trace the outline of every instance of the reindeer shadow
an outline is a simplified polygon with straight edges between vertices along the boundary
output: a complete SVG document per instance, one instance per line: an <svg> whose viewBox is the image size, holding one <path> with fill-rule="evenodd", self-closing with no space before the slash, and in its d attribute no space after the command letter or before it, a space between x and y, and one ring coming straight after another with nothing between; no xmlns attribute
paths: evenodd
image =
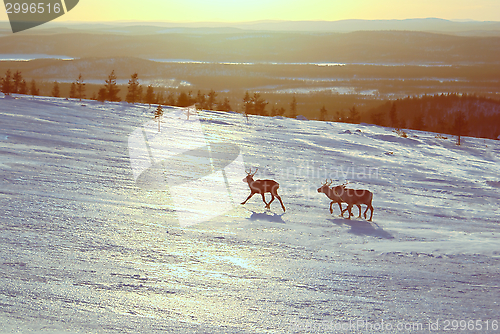
<svg viewBox="0 0 500 334"><path fill-rule="evenodd" d="M270 211L261 212L257 212L250 210L248 210L252 212L251 216L247 219L254 220L262 220L272 222L281 223L285 223L282 218L283 214L277 214Z"/></svg>
<svg viewBox="0 0 500 334"><path fill-rule="evenodd" d="M338 226L346 225L350 227L349 233L360 236L370 236L382 239L394 239L394 236L387 232L382 229L379 225L374 222L370 222L363 220L355 219L351 218L351 220L346 219L338 217L338 218L328 219Z"/></svg>

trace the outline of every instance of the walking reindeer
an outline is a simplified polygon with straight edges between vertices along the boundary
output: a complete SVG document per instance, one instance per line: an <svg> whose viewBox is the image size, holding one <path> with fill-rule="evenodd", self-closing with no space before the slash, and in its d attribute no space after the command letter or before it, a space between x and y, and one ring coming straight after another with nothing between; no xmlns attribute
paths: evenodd
<svg viewBox="0 0 500 334"><path fill-rule="evenodd" d="M360 210L360 204L367 205L367 207L364 213L364 218L367 219L367 212L369 208L371 211L370 219L367 220L372 222L373 213L374 209L372 205L373 193L367 190L360 190L348 189L345 187L347 183L343 184L332 188L336 196L340 197L341 201L348 204L347 209L346 209L349 213L349 217L346 219L350 219L351 214L351 209L353 205L357 205Z"/></svg>
<svg viewBox="0 0 500 334"><path fill-rule="evenodd" d="M282 207L283 211L285 211L285 207L280 196L279 196L277 192L279 185L276 181L267 179L263 180L254 180L253 178L258 170L258 167L253 174L250 168L250 172L246 172L247 176L242 181L248 183L251 192L245 201L240 204L244 204L255 194L261 194L263 202L266 204L265 208L270 210L270 204L274 201L275 197L278 199ZM272 198L269 203L266 202L265 197L265 193L269 192Z"/></svg>
<svg viewBox="0 0 500 334"><path fill-rule="evenodd" d="M317 189L318 194L319 193L323 193L331 200L332 200L330 204L330 213L333 214L333 210L332 206L334 203L338 203L340 211L340 216L344 217L343 216L344 212L347 211L347 207L346 209L342 209L341 203L343 202L345 203L339 195L331 188L330 187L333 182L331 179L329 183L328 180L325 180L325 184L324 182L321 187ZM361 207L358 203L357 206L359 210L359 218L361 218ZM344 186L347 184L345 182Z"/></svg>

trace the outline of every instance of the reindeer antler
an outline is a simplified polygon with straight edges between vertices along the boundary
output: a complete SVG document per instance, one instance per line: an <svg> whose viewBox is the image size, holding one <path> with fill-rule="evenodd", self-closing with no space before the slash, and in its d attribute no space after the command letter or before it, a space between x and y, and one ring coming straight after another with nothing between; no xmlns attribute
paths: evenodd
<svg viewBox="0 0 500 334"><path fill-rule="evenodd" d="M325 179L325 182L323 184L324 186L328 186L328 187L332 185L333 181L331 178L329 182L328 179Z"/></svg>
<svg viewBox="0 0 500 334"><path fill-rule="evenodd" d="M350 182L346 180L347 181L343 183L342 186L343 188L347 187L345 186L350 183Z"/></svg>
<svg viewBox="0 0 500 334"><path fill-rule="evenodd" d="M252 174L252 170L251 168L249 169L250 171L245 170L245 172L248 173L246 174L251 176L253 177L256 173L258 169L257 167L256 169Z"/></svg>

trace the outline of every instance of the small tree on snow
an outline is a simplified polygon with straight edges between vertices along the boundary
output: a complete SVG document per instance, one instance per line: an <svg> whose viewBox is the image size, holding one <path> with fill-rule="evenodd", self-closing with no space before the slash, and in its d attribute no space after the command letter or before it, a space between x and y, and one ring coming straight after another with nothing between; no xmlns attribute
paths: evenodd
<svg viewBox="0 0 500 334"><path fill-rule="evenodd" d="M154 117L158 122L158 132L160 132L160 121L161 117L163 114L163 110L160 104L154 112Z"/></svg>
<svg viewBox="0 0 500 334"><path fill-rule="evenodd" d="M139 95L139 89L140 87L138 79L138 74L134 73L128 83L128 92L126 96L126 102L134 104L136 102L140 100Z"/></svg>
<svg viewBox="0 0 500 334"><path fill-rule="evenodd" d="M107 95L106 99L112 102L119 102L122 100L118 97L118 93L120 90L117 85L116 79L117 79L113 69L110 75L109 75L107 80L105 80L106 84L105 86Z"/></svg>
<svg viewBox="0 0 500 334"><path fill-rule="evenodd" d="M252 101L250 96L248 92L247 90L243 99L244 107L245 108L244 111L245 115L251 114L253 109ZM248 115L247 118L248 120Z"/></svg>
<svg viewBox="0 0 500 334"><path fill-rule="evenodd" d="M465 135L468 131L467 122L464 114L462 110L460 110L456 116L454 126L454 133L457 137L457 145L461 145L461 136Z"/></svg>
<svg viewBox="0 0 500 334"><path fill-rule="evenodd" d="M76 87L77 97L78 97L80 101L86 96L84 92L85 92L85 84L81 74L80 74L77 80L76 81Z"/></svg>
<svg viewBox="0 0 500 334"><path fill-rule="evenodd" d="M296 118L297 114L297 102L294 94L293 97L291 104L290 102L290 117L292 118Z"/></svg>

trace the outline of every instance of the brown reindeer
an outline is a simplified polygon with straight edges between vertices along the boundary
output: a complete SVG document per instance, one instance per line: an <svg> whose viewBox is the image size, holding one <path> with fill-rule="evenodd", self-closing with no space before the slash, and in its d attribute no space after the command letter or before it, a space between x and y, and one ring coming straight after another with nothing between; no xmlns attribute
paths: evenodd
<svg viewBox="0 0 500 334"><path fill-rule="evenodd" d="M277 192L279 185L276 181L272 180L254 180L253 177L256 173L258 169L258 167L253 174L250 168L250 172L247 172L247 176L243 179L243 182L247 182L250 188L251 192L245 201L240 204L245 204L253 195L257 193L261 194L263 200L266 205L266 209L270 209L270 205L274 200L275 196L281 204L283 211L285 211L285 207L280 196L279 196ZM266 202L265 197L265 193L269 192L272 197L269 203Z"/></svg>
<svg viewBox="0 0 500 334"><path fill-rule="evenodd" d="M318 193L324 193L328 198L332 200L330 204L330 213L333 214L333 210L332 206L334 203L338 203L340 211L340 216L344 217L343 216L344 212L347 211L347 208L343 210L341 204L343 201L330 187L333 182L331 179L329 183L326 179L325 182L321 187L317 189ZM361 218L361 207L362 206L358 205L357 206L359 210L359 218Z"/></svg>
<svg viewBox="0 0 500 334"><path fill-rule="evenodd" d="M349 217L346 219L350 219L351 213L351 209L353 205L357 205L358 207L362 204L367 205L367 207L364 213L364 218L367 219L367 213L368 209L371 209L371 213L370 218L368 221L372 221L373 213L374 210L372 204L373 195L370 191L366 190L361 190L345 189L346 182L345 184L334 187L333 190L342 200L348 204L347 209L349 213Z"/></svg>

